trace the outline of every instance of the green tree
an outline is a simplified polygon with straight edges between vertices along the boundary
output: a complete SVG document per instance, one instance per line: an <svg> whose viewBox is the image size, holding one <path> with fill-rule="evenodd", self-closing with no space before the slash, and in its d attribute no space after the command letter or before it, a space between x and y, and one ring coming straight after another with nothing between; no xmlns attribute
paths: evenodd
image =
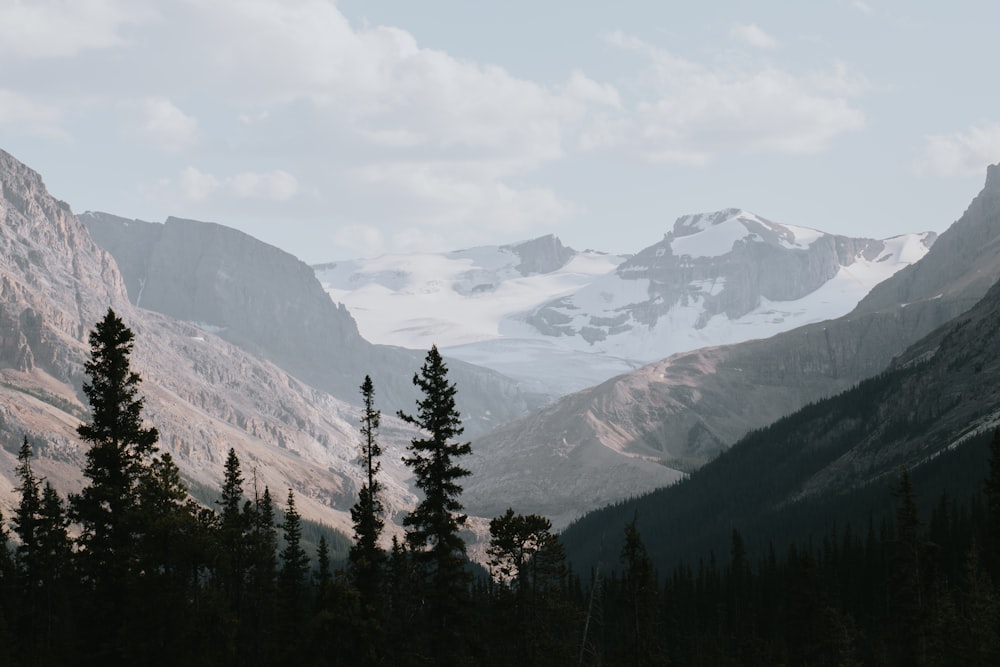
<svg viewBox="0 0 1000 667"><path fill-rule="evenodd" d="M88 615L93 653L88 657L99 663L126 661L122 651L128 642L120 635L127 616L126 601L131 577L137 573L137 541L141 528L138 518L140 484L148 474L158 438L157 429L143 426L143 399L138 396L139 375L130 369L130 356L134 343L134 334L110 308L90 334L91 355L84 368L89 379L82 387L91 405L91 421L77 427L79 436L90 445L83 474L89 482L79 494L70 497L72 518L80 525L79 552L83 575L92 588L92 613Z"/></svg>
<svg viewBox="0 0 1000 667"><path fill-rule="evenodd" d="M139 485L137 519L139 525L137 562L140 573L133 585L133 596L129 601L130 612L127 626L133 664L169 665L187 661L188 655L200 653L196 640L199 621L190 602L199 598L201 583L206 574L209 557L208 538L199 517L199 508L189 495L178 468L169 453L165 453L153 459ZM178 642L176 637L185 637L185 642Z"/></svg>
<svg viewBox="0 0 1000 667"><path fill-rule="evenodd" d="M1000 429L996 429L990 444L990 451L988 473L985 483L985 490L987 501L988 524L987 549L988 560L987 568L996 583L1000 586Z"/></svg>
<svg viewBox="0 0 1000 667"><path fill-rule="evenodd" d="M224 478L220 500L216 502L221 507L217 535L219 551L217 574L218 580L231 612L236 615L238 621L243 604L249 556L247 539L250 526L250 506L244 497L242 472L239 459L234 448L229 448L224 468Z"/></svg>
<svg viewBox="0 0 1000 667"><path fill-rule="evenodd" d="M289 488L284 518L281 526L284 536L284 548L280 551L281 569L278 577L279 631L277 646L284 664L302 664L304 643L296 640L296 636L305 624L307 605L306 593L309 576L309 559L302 545L301 518L296 508L294 492Z"/></svg>
<svg viewBox="0 0 1000 667"><path fill-rule="evenodd" d="M492 519L490 523L490 541L487 551L491 576L494 581L493 603L498 619L491 624L497 629L498 638L495 659L518 665L564 664L572 658L574 633L569 605L564 594L567 571L563 546L551 531L551 521L539 515L520 515L509 508L505 514Z"/></svg>
<svg viewBox="0 0 1000 667"><path fill-rule="evenodd" d="M15 610L15 593L17 586L15 563L10 551L9 537L2 511L0 509L0 656L3 660L3 664L16 664L13 651L15 634L10 627L9 621Z"/></svg>
<svg viewBox="0 0 1000 667"><path fill-rule="evenodd" d="M68 663L75 648L73 643L74 631L70 593L76 586L72 568L72 544L68 534L69 521L65 504L59 493L46 481L42 491L39 513L39 524L36 538L38 575L42 583L39 592L41 622L38 628L38 664L62 665Z"/></svg>
<svg viewBox="0 0 1000 667"><path fill-rule="evenodd" d="M402 460L414 471L415 483L423 495L416 508L404 518L407 542L417 563L423 570L427 587L425 598L428 608L422 616L429 624L426 635L431 659L440 664L454 664L464 652L462 626L468 601L469 574L464 570L466 545L459 532L468 518L460 511L464 508L459 499L462 489L458 481L471 473L454 460L471 452L470 443L453 442L464 431L455 404L456 387L448 380L446 366L435 345L428 353L419 374L414 375L413 382L422 392L423 398L418 400L415 416L399 411L399 417L418 428L425 435L413 438L408 448L410 455Z"/></svg>
<svg viewBox="0 0 1000 667"><path fill-rule="evenodd" d="M41 490L40 480L35 476L31 466L32 450L26 435L18 454L18 465L15 472L20 481L19 486L15 488L20 494L20 499L15 511L12 523L20 542L16 550L16 557L21 579L29 591L33 591L39 587L38 536L40 528ZM27 601L28 605L26 612L33 617L37 613L35 596L31 595Z"/></svg>
<svg viewBox="0 0 1000 667"><path fill-rule="evenodd" d="M632 521L625 526L625 538L619 558L625 567L624 583L629 622L629 629L625 659L625 663L638 666L662 665L666 663L665 652L662 646L660 620L662 606L654 567L637 526L638 517L634 515Z"/></svg>
<svg viewBox="0 0 1000 667"><path fill-rule="evenodd" d="M370 376L366 376L361 387L363 406L361 422L361 461L366 477L359 494L358 501L350 508L354 529L354 542L349 552L352 579L362 598L362 603L373 610L377 609L381 574L385 556L378 543L384 524L382 517L383 508L380 497L381 485L377 478L381 464L379 458L382 451L377 439L382 414L374 406L374 387Z"/></svg>
<svg viewBox="0 0 1000 667"><path fill-rule="evenodd" d="M928 571L931 565L930 544L924 540L922 523L919 518L914 489L908 470L904 469L898 486L893 493L897 499L894 547L889 585L892 604L891 612L897 649L901 664L916 665L926 665L929 653L928 634L929 585L927 585Z"/></svg>
<svg viewBox="0 0 1000 667"><path fill-rule="evenodd" d="M250 509L250 531L248 535L248 578L238 640L240 664L267 665L272 664L271 653L273 647L272 632L274 628L277 562L277 534L274 505L268 487L265 486L263 493L255 496L254 502Z"/></svg>
<svg viewBox="0 0 1000 667"><path fill-rule="evenodd" d="M20 493L20 499L13 518L14 529L20 543L16 550L16 561L20 584L18 611L17 634L23 655L30 655L36 665L59 664L65 656L61 651L68 643L68 598L66 588L70 583L63 575L69 568L71 554L66 527L65 510L57 493L47 482L42 492L40 481L31 468L32 449L25 436L19 453L17 471L20 483L17 489Z"/></svg>

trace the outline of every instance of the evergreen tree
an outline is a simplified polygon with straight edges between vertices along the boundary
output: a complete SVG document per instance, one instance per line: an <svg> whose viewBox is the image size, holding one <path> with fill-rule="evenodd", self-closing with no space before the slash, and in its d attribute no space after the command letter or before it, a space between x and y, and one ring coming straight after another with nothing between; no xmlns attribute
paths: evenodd
<svg viewBox="0 0 1000 667"><path fill-rule="evenodd" d="M570 617L564 594L564 586L567 574L564 549L551 530L551 521L539 515L520 515L509 508L505 514L490 520L490 542L487 550L491 575L494 581L493 603L498 617L492 624L497 627L500 640L496 660L521 665L565 664L573 655L572 630L566 627Z"/></svg>
<svg viewBox="0 0 1000 667"><path fill-rule="evenodd" d="M380 577L385 556L378 544L384 524L382 517L383 508L380 498L381 484L376 477L381 465L379 459L382 450L377 440L381 414L374 406L374 387L370 376L366 376L361 388L363 407L361 422L361 461L366 477L359 494L358 501L350 508L354 529L354 542L349 551L352 579L362 598L362 603L374 611L378 606Z"/></svg>
<svg viewBox="0 0 1000 667"><path fill-rule="evenodd" d="M40 480L35 476L31 466L32 451L26 435L19 452L16 474L21 483L15 488L20 494L20 499L13 518L13 527L20 541L16 551L16 559L22 581L28 591L34 591L39 586L38 539L41 504ZM32 617L36 612L34 594L26 601L28 605L25 611Z"/></svg>
<svg viewBox="0 0 1000 667"><path fill-rule="evenodd" d="M0 657L3 665L16 664L14 656L14 639L16 635L11 628L9 619L13 616L15 609L15 593L17 586L15 563L10 551L9 537L2 510L0 510Z"/></svg>
<svg viewBox="0 0 1000 667"><path fill-rule="evenodd" d="M1000 586L1000 429L996 429L990 444L990 453L988 466L988 475L985 481L985 489L987 500L988 528L987 545L988 562L987 568L996 583Z"/></svg>
<svg viewBox="0 0 1000 667"><path fill-rule="evenodd" d="M319 541L317 548L317 566L315 574L315 585L319 592L321 598L323 593L332 580L332 574L329 547L325 535L321 535Z"/></svg>
<svg viewBox="0 0 1000 667"><path fill-rule="evenodd" d="M238 644L240 653L239 664L271 665L272 635L275 612L275 589L277 566L277 537L274 504L267 486L262 493L255 497L250 516L251 529L248 535L248 553L249 557L248 580Z"/></svg>
<svg viewBox="0 0 1000 667"><path fill-rule="evenodd" d="M897 499L894 550L890 583L892 606L891 610L895 632L896 645L902 664L917 665L926 664L929 650L927 632L928 588L925 581L930 563L928 543L924 540L913 487L908 470L904 469L899 485L893 493Z"/></svg>
<svg viewBox="0 0 1000 667"><path fill-rule="evenodd" d="M278 579L279 628L278 649L283 664L302 664L304 643L295 639L305 624L307 608L306 594L309 571L309 559L302 546L301 518L296 508L294 492L289 489L284 517L281 527L284 535L284 547L280 552L281 567Z"/></svg>
<svg viewBox="0 0 1000 667"><path fill-rule="evenodd" d="M142 479L149 474L150 459L156 448L158 431L142 425L143 400L138 396L139 375L130 369L130 355L133 348L134 335L111 308L90 334L91 355L84 367L89 380L82 385L91 407L91 421L77 427L80 437L90 444L83 473L89 482L79 495L71 496L72 518L80 524L79 553L84 576L92 588L93 613L88 615L93 652L91 656L96 662L124 662L124 638L120 636L128 612L124 604L130 578L136 574L137 538L141 528L138 521L139 489Z"/></svg>
<svg viewBox="0 0 1000 667"><path fill-rule="evenodd" d="M421 501L404 520L407 542L416 561L425 573L427 613L422 615L430 624L427 633L431 659L440 664L454 664L465 650L460 644L464 610L468 602L469 577L464 568L466 548L459 531L466 521L459 498L462 488L457 481L471 473L454 462L456 458L471 453L470 444L453 442L463 431L455 402L456 387L448 381L446 366L435 345L428 353L419 374L414 375L413 382L422 392L423 398L418 400L416 416L399 411L399 417L420 429L426 436L413 438L408 448L410 455L402 460L414 470L416 486L424 493Z"/></svg>
<svg viewBox="0 0 1000 667"><path fill-rule="evenodd" d="M661 639L662 633L659 622L661 605L656 575L652 560L648 554L637 526L638 517L634 515L632 521L625 527L625 540L619 557L626 568L624 581L629 622L628 643L623 663L642 667L667 664Z"/></svg>
<svg viewBox="0 0 1000 667"><path fill-rule="evenodd" d="M236 617L238 623L242 609L249 557L247 539L250 526L250 508L244 497L243 488L243 479L239 460L234 448L229 448L224 469L224 478L220 499L218 503L221 507L217 534L219 550L219 560L217 568L217 576L230 610Z"/></svg>
<svg viewBox="0 0 1000 667"><path fill-rule="evenodd" d="M139 525L137 563L140 574L134 584L127 626L132 659L135 664L168 665L185 661L185 656L199 651L195 640L197 627L190 603L199 597L199 590L208 561L208 546L198 516L198 506L191 500L178 468L168 452L154 458L139 484L137 516ZM178 642L176 637L185 637L186 641Z"/></svg>
<svg viewBox="0 0 1000 667"><path fill-rule="evenodd" d="M46 481L42 491L36 545L37 572L41 583L39 592L40 620L37 630L39 664L63 665L67 663L75 648L73 641L75 621L72 617L71 592L77 585L71 568L72 546L68 533L69 520L64 502L55 489Z"/></svg>
<svg viewBox="0 0 1000 667"><path fill-rule="evenodd" d="M50 485L46 484L44 498L38 480L31 467L32 450L26 436L19 452L16 472L21 482L17 488L21 497L15 511L13 524L20 543L16 550L16 563L20 585L18 609L17 634L23 655L31 655L38 664L54 664L53 637L53 622L66 616L54 598L64 596L65 590L56 590L63 582L56 581L58 571L69 564L69 552L65 520L61 502Z"/></svg>

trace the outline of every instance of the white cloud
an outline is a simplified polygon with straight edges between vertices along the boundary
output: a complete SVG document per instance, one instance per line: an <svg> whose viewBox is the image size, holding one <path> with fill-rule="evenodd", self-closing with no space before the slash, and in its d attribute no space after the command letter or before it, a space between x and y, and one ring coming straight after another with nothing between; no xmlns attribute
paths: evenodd
<svg viewBox="0 0 1000 667"><path fill-rule="evenodd" d="M120 46L128 42L124 32L127 26L152 21L156 15L144 0L1 0L0 5L0 57L12 57L16 59L39 59L71 57L88 50Z"/></svg>
<svg viewBox="0 0 1000 667"><path fill-rule="evenodd" d="M264 199L274 201L286 201L296 196L299 192L299 185L296 179L290 174L281 170L276 170L268 173L256 173L248 172L235 175L224 182L225 186L236 196L242 198Z"/></svg>
<svg viewBox="0 0 1000 667"><path fill-rule="evenodd" d="M578 100L602 106L606 106L616 109L622 109L622 101L616 88L609 84L601 84L588 77L582 72L578 70L574 70L569 80L563 88L566 94Z"/></svg>
<svg viewBox="0 0 1000 667"><path fill-rule="evenodd" d="M0 127L16 128L30 134L52 137L66 137L65 132L60 126L61 114L57 108L37 101L20 93L0 88Z"/></svg>
<svg viewBox="0 0 1000 667"><path fill-rule="evenodd" d="M372 257L386 253L386 243L380 230L376 226L360 224L349 224L338 227L331 235L332 242L341 248L345 249L351 256L360 257Z"/></svg>
<svg viewBox="0 0 1000 667"><path fill-rule="evenodd" d="M238 118L241 147L283 137L328 166L329 192L342 190L351 203L337 202L340 209L350 205L354 221L391 220L396 227L428 223L473 229L495 229L498 224L521 230L546 218L561 219L576 209L548 190L523 184L524 177L545 163L562 159L576 146L579 135L593 109L621 109L622 102L616 89L575 70L563 84L547 85L517 77L500 67L473 62L420 46L412 35L393 26L353 27L329 0L186 0L186 24L191 31L180 55L197 86L209 87L243 112ZM254 117L246 109L268 109L267 138L250 130ZM362 194L337 179L344 173L361 177Z"/></svg>
<svg viewBox="0 0 1000 667"><path fill-rule="evenodd" d="M124 107L132 117L128 122L130 133L138 137L147 143L167 152L176 152L193 147L198 143L198 123L195 118L186 114L165 97L148 97L141 100L126 103Z"/></svg>
<svg viewBox="0 0 1000 667"><path fill-rule="evenodd" d="M915 167L918 173L946 177L982 174L986 166L1000 161L1000 122L981 126L973 126L964 131L946 135L931 135L926 137L922 156L917 160Z"/></svg>
<svg viewBox="0 0 1000 667"><path fill-rule="evenodd" d="M870 14L874 13L874 8L868 3L863 0L853 0L851 6L862 13L866 14Z"/></svg>
<svg viewBox="0 0 1000 667"><path fill-rule="evenodd" d="M631 36L615 32L608 41L621 48L639 53L649 60L642 78L650 96L636 104L634 118L619 121L600 135L605 145L611 141L652 161L682 164L706 164L718 155L738 152L800 154L822 152L837 135L862 128L865 123L864 114L849 103L848 97L865 89L866 82L850 75L842 64L835 65L832 72L816 72L799 75L773 67L764 67L752 70L706 65L682 59Z"/></svg>
<svg viewBox="0 0 1000 667"><path fill-rule="evenodd" d="M748 24L744 25L737 25L731 28L729 33L731 37L745 44L759 49L770 50L777 48L778 44L776 39L755 24Z"/></svg>
<svg viewBox="0 0 1000 667"><path fill-rule="evenodd" d="M465 239L474 239L484 231L494 232L498 229L514 232L523 232L538 226L551 227L581 212L577 206L560 198L548 188L509 185L492 166L475 163L441 162L402 162L373 164L355 170L359 184L374 194L391 190L396 198L393 206L407 212L406 221L431 227L451 229L453 234L465 234ZM386 210L387 218L394 212Z"/></svg>
<svg viewBox="0 0 1000 667"><path fill-rule="evenodd" d="M161 180L152 191L155 197L162 200L194 203L203 202L215 197L226 197L238 199L251 199L273 201L287 201L296 196L300 190L297 180L289 173L279 170L266 173L245 172L222 178L189 166L182 170L176 180L168 179Z"/></svg>

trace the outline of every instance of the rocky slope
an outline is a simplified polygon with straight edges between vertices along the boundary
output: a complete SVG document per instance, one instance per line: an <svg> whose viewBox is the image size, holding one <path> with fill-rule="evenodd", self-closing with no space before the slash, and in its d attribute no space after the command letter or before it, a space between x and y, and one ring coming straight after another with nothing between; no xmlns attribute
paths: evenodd
<svg viewBox="0 0 1000 667"><path fill-rule="evenodd" d="M354 501L361 473L356 463L358 409L294 378L281 369L196 326L134 307L127 298L126 286L111 255L96 244L66 204L49 197L39 175L0 150L0 442L0 504L6 512L14 501L16 453L23 436L30 437L39 456L36 471L64 492L80 489L84 447L75 434L75 427L87 414L81 393L88 332L111 306L137 334L132 363L144 379L141 390L146 399L146 416L161 432L161 447L173 453L185 476L210 497L220 481L226 451L233 446L242 460L246 478L271 487L279 498L289 486L297 491L303 516L346 530L350 526L349 507ZM385 418L382 437L387 449L384 469L390 518L399 520L416 499L407 485L408 474L399 461L410 432L394 418Z"/></svg>
<svg viewBox="0 0 1000 667"><path fill-rule="evenodd" d="M962 217L947 230L920 261L896 273L844 317L795 329L766 339L681 353L562 400L525 419L474 441L474 475L466 491L474 512L492 507L491 500L503 492L518 509L546 500L540 510L569 519L580 506L597 507L606 497L588 498L571 491L561 492L561 480L573 477L572 467L565 465L564 440L580 451L605 450L636 459L632 464L643 468L642 476L617 476L610 472L596 486L640 493L676 479L675 469L690 470L704 463L751 430L761 428L811 402L833 394L879 372L910 345L974 305L1000 276L1000 167L990 167L985 186ZM520 462L504 469L504 461Z"/></svg>
<svg viewBox="0 0 1000 667"><path fill-rule="evenodd" d="M678 560L703 558L713 549L724 554L734 529L740 530L759 554L769 547L781 552L784 541L803 541L836 524L842 535L847 525L859 531L893 510L889 489L897 484L902 470L908 469L921 496L929 505L946 497L961 504L982 489L989 442L1000 423L1000 281L974 307L918 341L895 360L889 369L838 395L815 403L747 436L683 483L592 514L573 525L564 537L571 552L588 565L608 556L601 536L617 530L637 514L643 517L650 553L661 567L670 567Z"/></svg>
<svg viewBox="0 0 1000 667"><path fill-rule="evenodd" d="M379 392L381 409L393 415L399 409L411 410L416 396L410 381L425 352L369 344L359 334L354 320L343 306L330 301L311 269L293 256L234 229L216 224L170 218L163 224L126 219L102 213L85 213L80 216L97 243L111 252L122 271L131 301L140 307L186 321L235 344L255 356L263 357L311 385L353 404L359 400L358 388L366 374L371 375ZM470 436L519 416L541 403L542 398L525 393L516 383L496 372L449 359L450 376L461 388L458 404Z"/></svg>

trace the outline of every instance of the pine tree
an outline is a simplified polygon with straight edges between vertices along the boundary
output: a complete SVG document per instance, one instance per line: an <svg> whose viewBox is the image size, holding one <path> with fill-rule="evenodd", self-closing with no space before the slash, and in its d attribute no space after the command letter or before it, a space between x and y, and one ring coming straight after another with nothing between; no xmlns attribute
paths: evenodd
<svg viewBox="0 0 1000 667"><path fill-rule="evenodd" d="M21 578L28 590L33 591L39 584L38 542L41 502L40 481L35 475L31 466L32 450L26 435L19 452L16 474L21 482L16 489L20 494L20 499L13 518L13 527L20 541L16 551L17 562ZM27 613L32 616L38 611L34 608L35 600L29 599Z"/></svg>
<svg viewBox="0 0 1000 667"><path fill-rule="evenodd" d="M10 626L10 619L15 611L15 606L17 583L15 563L10 551L9 537L2 510L0 510L0 658L3 664L14 664L14 639L16 635Z"/></svg>
<svg viewBox="0 0 1000 667"><path fill-rule="evenodd" d="M283 664L302 664L302 659L303 642L296 641L296 636L305 624L307 607L306 592L309 570L309 559L302 546L301 518L296 508L294 492L289 489L282 527L285 545L280 554L281 568L278 579L279 609L279 634L277 646Z"/></svg>
<svg viewBox="0 0 1000 667"><path fill-rule="evenodd" d="M898 487L893 491L898 503L896 510L896 533L890 583L893 604L892 613L898 650L903 664L920 665L926 664L928 652L927 626L928 588L925 581L929 564L929 545L923 538L923 529L919 516L913 486L908 470L904 469Z"/></svg>
<svg viewBox="0 0 1000 667"><path fill-rule="evenodd" d="M619 558L625 567L624 581L629 621L629 636L625 659L626 664L645 666L666 664L665 653L661 644L662 630L658 627L661 605L657 582L652 560L648 554L637 526L638 519L637 514L625 528L625 538Z"/></svg>
<svg viewBox="0 0 1000 667"><path fill-rule="evenodd" d="M413 383L422 390L423 398L417 401L418 410L415 416L400 411L398 417L420 429L426 436L413 438L408 448L411 455L402 460L414 470L416 486L423 492L423 499L404 520L407 542L418 565L423 569L427 586L426 598L429 609L422 617L430 623L427 633L431 658L439 664L453 664L464 650L460 643L463 611L468 602L469 577L464 568L466 548L459 531L468 518L461 512L463 506L458 498L463 489L457 481L471 473L454 462L456 458L471 453L470 444L453 442L463 431L455 402L456 387L448 381L446 366L435 345L428 353L419 374L414 374Z"/></svg>
<svg viewBox="0 0 1000 667"><path fill-rule="evenodd" d="M140 483L149 473L151 457L156 450L158 430L142 426L143 401L138 395L139 375L131 370L130 362L135 336L111 308L90 334L91 355L84 368L90 381L84 383L83 390L91 405L91 421L77 427L80 437L90 444L83 473L89 482L80 494L71 497L72 518L80 524L79 551L83 574L92 587L93 612L90 616L93 653L91 657L95 662L123 662L125 642L120 635L127 616L126 597L129 591L129 580L137 571L137 538L141 530L138 517Z"/></svg>
<svg viewBox="0 0 1000 667"><path fill-rule="evenodd" d="M985 481L985 491L987 499L988 527L987 546L987 569L993 577L994 581L1000 586L1000 429L996 429L990 444L990 450L988 476Z"/></svg>
<svg viewBox="0 0 1000 667"><path fill-rule="evenodd" d="M381 465L379 459L382 450L377 440L381 414L374 406L374 387L370 376L366 376L361 388L363 407L361 422L361 459L366 479L359 493L358 501L350 508L354 529L354 542L349 551L352 579L362 598L362 604L373 610L377 609L381 574L385 556L378 544L384 524L382 517L383 510L380 496L381 484L376 477Z"/></svg>
<svg viewBox="0 0 1000 667"><path fill-rule="evenodd" d="M209 560L207 542L203 537L196 504L191 500L178 468L168 452L154 458L139 484L137 516L139 525L137 563L141 575L136 579L127 628L133 663L151 665L184 663L187 652L195 652L193 638L194 622L191 601L197 599L203 573ZM188 642L177 642L176 637L186 637Z"/></svg>
<svg viewBox="0 0 1000 667"><path fill-rule="evenodd" d="M490 521L490 542L487 551L491 575L494 581L494 593L491 599L499 617L492 624L501 637L496 650L501 654L510 653L508 661L523 665L565 663L571 658L574 646L566 641L573 634L567 632L568 606L563 594L567 572L563 546L551 531L551 521L539 515L520 515L509 508L506 513Z"/></svg>
<svg viewBox="0 0 1000 667"><path fill-rule="evenodd" d="M39 632L39 654L44 657L37 664L67 664L72 650L73 625L71 618L70 591L76 584L71 567L72 557L72 547L68 532L69 521L63 500L52 486L46 481L42 491L39 513L39 527L36 538L38 571L42 584L39 597L41 605Z"/></svg>
<svg viewBox="0 0 1000 667"><path fill-rule="evenodd" d="M262 665L271 664L272 636L275 611L275 588L277 565L277 537L274 504L267 486L262 494L256 496L250 510L250 531L248 535L248 553L249 557L248 580L238 644L241 655L239 664Z"/></svg>
<svg viewBox="0 0 1000 667"><path fill-rule="evenodd" d="M234 449L230 448L227 455L221 497L218 503L221 507L218 532L220 555L217 574L222 589L230 609L238 618L242 607L249 559L247 541L250 524L249 508L243 494L243 478L241 473L240 462Z"/></svg>
<svg viewBox="0 0 1000 667"><path fill-rule="evenodd" d="M319 541L317 548L317 566L315 574L315 585L319 592L319 597L322 598L324 592L332 579L332 574L329 547L325 535L321 535Z"/></svg>

